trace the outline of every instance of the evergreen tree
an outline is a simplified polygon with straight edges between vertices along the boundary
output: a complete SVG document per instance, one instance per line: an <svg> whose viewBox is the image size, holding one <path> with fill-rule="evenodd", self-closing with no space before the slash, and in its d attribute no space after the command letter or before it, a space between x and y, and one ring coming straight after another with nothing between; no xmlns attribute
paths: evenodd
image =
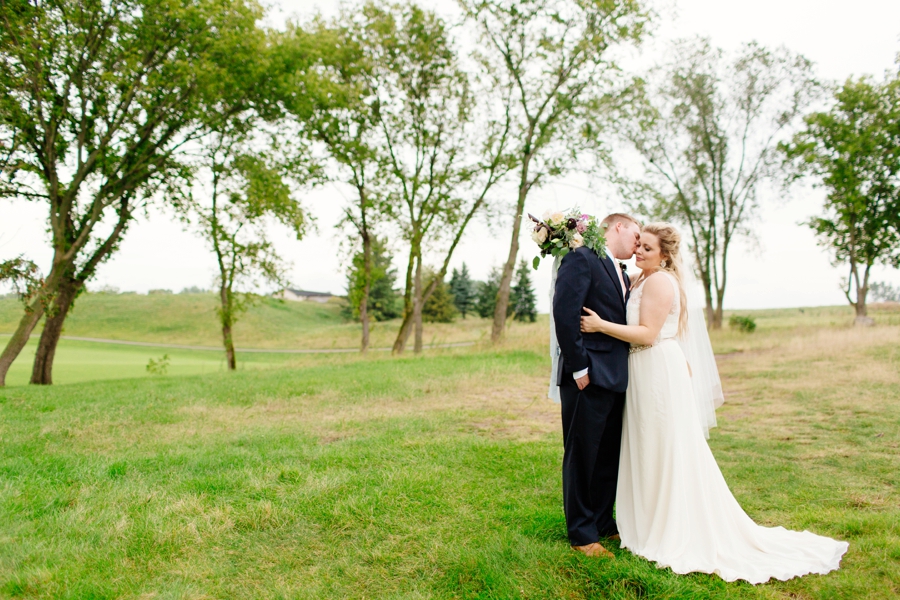
<svg viewBox="0 0 900 600"><path fill-rule="evenodd" d="M523 322L535 322L537 314L536 311L536 299L530 278L530 270L525 260L522 259L516 274L516 282L513 288L510 303L513 309L515 320Z"/></svg>
<svg viewBox="0 0 900 600"><path fill-rule="evenodd" d="M483 318L489 318L493 316L496 308L497 296L500 286L502 272L498 267L494 267L486 281L477 283L478 290L475 305L475 311ZM507 308L507 318L512 314L513 305L511 302Z"/></svg>
<svg viewBox="0 0 900 600"><path fill-rule="evenodd" d="M453 302L456 308L465 320L467 314L475 308L475 304L477 297L475 286L475 282L471 280L466 264L464 262L460 270L453 269L452 276L450 282L450 292L453 297Z"/></svg>
<svg viewBox="0 0 900 600"><path fill-rule="evenodd" d="M384 240L375 237L372 247L372 275L368 307L370 316L377 321L384 321L400 317L400 307L399 298L394 288L397 277L396 269L391 267L392 258L387 249ZM364 253L360 251L354 255L348 277L348 302L343 311L344 317L353 320L360 320L359 309L364 287Z"/></svg>
<svg viewBox="0 0 900 600"><path fill-rule="evenodd" d="M450 323L455 319L457 312L450 286L445 282L441 281L435 288L432 294L425 303L422 310L422 314L424 322L431 322ZM428 273L429 287L435 275L434 273Z"/></svg>

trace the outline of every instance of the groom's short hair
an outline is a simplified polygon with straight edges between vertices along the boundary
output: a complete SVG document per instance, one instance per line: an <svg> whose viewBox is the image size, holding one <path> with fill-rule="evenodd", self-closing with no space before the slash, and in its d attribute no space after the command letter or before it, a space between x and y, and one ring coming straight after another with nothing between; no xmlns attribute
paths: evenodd
<svg viewBox="0 0 900 600"><path fill-rule="evenodd" d="M612 227L615 223L626 222L635 224L640 228L642 228L642 224L638 219L631 215L623 213L613 213L604 218L601 222L601 225L605 225L607 228Z"/></svg>

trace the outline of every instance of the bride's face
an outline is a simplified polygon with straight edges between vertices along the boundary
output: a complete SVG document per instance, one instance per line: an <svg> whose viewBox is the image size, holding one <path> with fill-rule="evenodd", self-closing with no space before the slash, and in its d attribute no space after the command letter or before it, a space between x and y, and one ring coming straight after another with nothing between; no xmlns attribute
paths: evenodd
<svg viewBox="0 0 900 600"><path fill-rule="evenodd" d="M641 232L640 243L635 255L636 266L643 270L653 270L658 268L663 258L661 254L659 238L650 232Z"/></svg>

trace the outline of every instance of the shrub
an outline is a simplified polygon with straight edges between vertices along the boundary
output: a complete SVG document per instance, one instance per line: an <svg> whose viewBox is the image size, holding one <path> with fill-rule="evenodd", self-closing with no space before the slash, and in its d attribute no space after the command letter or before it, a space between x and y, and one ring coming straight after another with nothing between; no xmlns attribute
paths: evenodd
<svg viewBox="0 0 900 600"><path fill-rule="evenodd" d="M457 309L454 303L454 297L451 292L450 287L447 283L442 281L438 284L433 293L425 303L422 310L423 320L426 322L431 322L448 323L453 322L457 314ZM433 279L434 275L429 273L429 279Z"/></svg>
<svg viewBox="0 0 900 600"><path fill-rule="evenodd" d="M169 354L165 354L157 360L150 359L146 367L147 372L153 375L166 375L170 362Z"/></svg>
<svg viewBox="0 0 900 600"><path fill-rule="evenodd" d="M753 318L748 316L732 315L729 319L729 324L731 328L740 330L741 332L750 333L754 332L756 328L756 324Z"/></svg>
<svg viewBox="0 0 900 600"><path fill-rule="evenodd" d="M900 286L893 286L884 282L875 282L870 285L869 290L873 301L878 302L900 302Z"/></svg>
<svg viewBox="0 0 900 600"><path fill-rule="evenodd" d="M210 291L205 289L197 286L191 286L189 287L184 287L178 294L205 294Z"/></svg>

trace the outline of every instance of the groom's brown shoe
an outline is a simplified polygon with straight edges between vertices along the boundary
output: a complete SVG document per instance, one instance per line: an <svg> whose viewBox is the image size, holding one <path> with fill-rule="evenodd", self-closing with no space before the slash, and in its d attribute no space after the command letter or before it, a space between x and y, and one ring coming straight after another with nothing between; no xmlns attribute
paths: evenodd
<svg viewBox="0 0 900 600"><path fill-rule="evenodd" d="M621 541L620 535L618 534L614 534L612 535L607 537L606 539L614 541Z"/></svg>
<svg viewBox="0 0 900 600"><path fill-rule="evenodd" d="M572 546L573 550L584 554L590 557L601 557L614 558L613 554L605 548L599 542L595 542L590 544L581 546Z"/></svg>

